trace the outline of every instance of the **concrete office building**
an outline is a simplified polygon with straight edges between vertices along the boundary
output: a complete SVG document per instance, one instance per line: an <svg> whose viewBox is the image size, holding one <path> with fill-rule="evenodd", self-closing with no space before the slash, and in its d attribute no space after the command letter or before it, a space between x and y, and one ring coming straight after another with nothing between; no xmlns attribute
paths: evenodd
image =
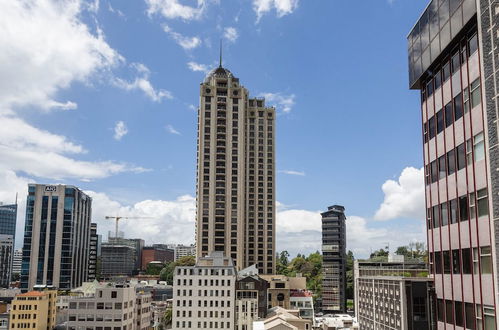
<svg viewBox="0 0 499 330"><path fill-rule="evenodd" d="M142 251L144 247L145 243L143 239L136 238L134 239L128 239L121 237L108 237L108 244L121 245L132 247L134 251L134 264L133 269L134 267L133 274L135 275L139 273L141 269L142 255Z"/></svg>
<svg viewBox="0 0 499 330"><path fill-rule="evenodd" d="M122 245L111 243L103 243L101 247L101 270L100 277L106 279L110 279L117 276L132 276L135 274L136 258L136 252L134 247L129 245Z"/></svg>
<svg viewBox="0 0 499 330"><path fill-rule="evenodd" d="M142 256L141 267L144 272L147 268L147 266L150 262L157 261L162 263L166 263L174 261L174 250L163 246L156 245L154 246L144 247L142 251Z"/></svg>
<svg viewBox="0 0 499 330"><path fill-rule="evenodd" d="M0 201L0 235L8 235L12 236L12 247L15 248L16 223L17 221L17 203L9 205L3 205ZM13 254L11 254L11 259L8 266L3 264L3 269L9 268L11 271L13 266ZM2 285L0 283L0 288Z"/></svg>
<svg viewBox="0 0 499 330"><path fill-rule="evenodd" d="M301 276L291 277L283 275L261 275L260 277L267 281L269 285L267 290L268 294L267 302L268 306L268 310L274 307L281 307L287 310L289 310L291 307L290 301L291 293L298 290L306 290L306 278Z"/></svg>
<svg viewBox="0 0 499 330"><path fill-rule="evenodd" d="M258 276L258 271L254 265L243 270L238 273L236 284L236 297L235 306L236 330L253 330L253 322L266 317L267 307L267 290L269 286L267 281Z"/></svg>
<svg viewBox="0 0 499 330"><path fill-rule="evenodd" d="M174 260L176 261L182 257L187 256L196 256L196 246L192 244L192 245L172 244L168 244L167 247L174 250Z"/></svg>
<svg viewBox="0 0 499 330"><path fill-rule="evenodd" d="M13 274L21 274L22 256L22 249L15 249L14 252L13 258L12 271Z"/></svg>
<svg viewBox="0 0 499 330"><path fill-rule="evenodd" d="M249 93L234 75L220 63L219 67L210 72L200 86L200 106L198 112L197 183L197 207L196 246L198 259L207 255L214 251L221 251L234 260L237 270L256 264L261 274L271 274L275 272L275 142L275 109L265 105L265 100L261 98L249 98Z"/></svg>
<svg viewBox="0 0 499 330"><path fill-rule="evenodd" d="M463 327L471 329L497 329L498 270L497 253L499 229L499 189L498 114L499 74L497 29L499 25L497 2L488 0L432 0L408 36L410 89L420 90L421 101L422 135L426 189L427 230L430 270L435 282L437 301L438 328Z"/></svg>
<svg viewBox="0 0 499 330"><path fill-rule="evenodd" d="M12 303L10 314L10 329L22 329L41 330L54 329L56 318L56 309L57 291L31 291L16 296Z"/></svg>
<svg viewBox="0 0 499 330"><path fill-rule="evenodd" d="M91 209L92 199L74 186L34 184L29 184L28 189L21 277L21 287L23 291L31 290L36 285L47 285L62 289L70 289L80 286L88 277L88 270L90 238Z"/></svg>
<svg viewBox="0 0 499 330"><path fill-rule="evenodd" d="M13 243L14 245L14 237L11 235L4 235L0 234L0 288L8 288L10 285L12 277L12 264L14 248Z"/></svg>
<svg viewBox="0 0 499 330"><path fill-rule="evenodd" d="M322 309L324 313L337 313L346 312L346 220L344 206L334 205L329 207L327 211L321 214L322 218L322 252L323 258L322 271L323 275L322 284Z"/></svg>
<svg viewBox="0 0 499 330"><path fill-rule="evenodd" d="M354 266L355 309L356 315L360 328L366 330L385 329L410 330L414 329L421 330L436 329L433 315L434 307L434 298L433 281L428 275L426 264L422 262L386 262L362 261L356 260Z"/></svg>
<svg viewBox="0 0 499 330"><path fill-rule="evenodd" d="M230 257L225 257L222 251L212 252L210 256L199 258L195 266L181 267L176 267L174 276L173 299L173 329L235 329L235 317L234 313L235 299L235 284L237 277L236 270Z"/></svg>
<svg viewBox="0 0 499 330"><path fill-rule="evenodd" d="M89 258L88 267L88 276L87 281L91 281L95 280L97 276L96 272L97 270L97 261L99 244L98 239L97 228L97 224L95 223L91 223L90 232Z"/></svg>

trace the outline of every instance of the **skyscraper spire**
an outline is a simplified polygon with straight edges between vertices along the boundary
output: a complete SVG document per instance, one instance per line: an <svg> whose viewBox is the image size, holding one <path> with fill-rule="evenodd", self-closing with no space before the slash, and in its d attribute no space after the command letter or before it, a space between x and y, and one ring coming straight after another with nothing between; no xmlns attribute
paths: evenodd
<svg viewBox="0 0 499 330"><path fill-rule="evenodd" d="M219 67L222 68L222 39L220 39L220 56L219 63Z"/></svg>

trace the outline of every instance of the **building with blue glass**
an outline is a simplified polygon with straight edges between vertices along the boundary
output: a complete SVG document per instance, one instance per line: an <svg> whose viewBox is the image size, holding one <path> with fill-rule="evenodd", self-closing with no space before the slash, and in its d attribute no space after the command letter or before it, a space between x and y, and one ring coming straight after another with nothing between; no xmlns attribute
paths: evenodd
<svg viewBox="0 0 499 330"><path fill-rule="evenodd" d="M56 185L30 184L28 190L21 276L21 287L23 291L32 290L35 285L46 285L68 290L79 286L88 279L88 271L91 225L91 207L92 199L80 190L74 186Z"/></svg>
<svg viewBox="0 0 499 330"><path fill-rule="evenodd" d="M10 235L15 237L16 230L17 208L17 204L10 205L0 205L0 235Z"/></svg>

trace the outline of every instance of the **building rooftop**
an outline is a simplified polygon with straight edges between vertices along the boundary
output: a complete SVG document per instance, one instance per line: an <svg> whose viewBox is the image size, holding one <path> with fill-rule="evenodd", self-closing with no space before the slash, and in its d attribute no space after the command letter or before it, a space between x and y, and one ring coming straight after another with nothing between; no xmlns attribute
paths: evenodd
<svg viewBox="0 0 499 330"><path fill-rule="evenodd" d="M32 291L17 295L17 297L38 297L45 296L46 294L45 292L37 291Z"/></svg>
<svg viewBox="0 0 499 330"><path fill-rule="evenodd" d="M216 68L209 72L205 78L204 82L206 83L210 81L213 77L218 78L234 78L233 74L228 70L229 69L223 68L220 64L220 66Z"/></svg>

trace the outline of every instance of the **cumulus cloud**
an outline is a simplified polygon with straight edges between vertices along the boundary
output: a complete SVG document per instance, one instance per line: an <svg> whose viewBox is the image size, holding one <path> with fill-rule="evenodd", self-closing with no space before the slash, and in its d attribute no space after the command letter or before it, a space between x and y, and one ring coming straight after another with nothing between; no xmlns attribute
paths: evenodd
<svg viewBox="0 0 499 330"><path fill-rule="evenodd" d="M170 133L176 135L181 135L181 133L175 129L172 125L169 124L165 126L166 130Z"/></svg>
<svg viewBox="0 0 499 330"><path fill-rule="evenodd" d="M114 139L118 141L120 141L128 132L128 130L126 124L122 121L118 121L115 126L114 129Z"/></svg>
<svg viewBox="0 0 499 330"><path fill-rule="evenodd" d="M233 43L238 39L239 35L237 29L233 27L226 27L224 30L224 38Z"/></svg>
<svg viewBox="0 0 499 330"><path fill-rule="evenodd" d="M260 93L259 96L265 98L267 102L267 104L269 103L273 103L277 105L276 108L284 113L289 113L292 109L295 103L294 98L295 100L295 95L293 94L287 95L280 93Z"/></svg>
<svg viewBox="0 0 499 330"><path fill-rule="evenodd" d="M191 61L187 63L188 68L192 71L197 72L202 72L207 73L210 71L210 67L208 65L202 64L192 61Z"/></svg>
<svg viewBox="0 0 499 330"><path fill-rule="evenodd" d="M11 112L12 108L27 105L34 105L47 110L52 108L67 109L76 109L76 104L70 101L62 101L56 100L58 91L68 87L74 82L87 82L92 75L104 72L112 68L124 60L106 41L102 32L98 30L97 34L91 33L89 29L79 18L82 10L89 9L82 5L82 1L68 1L64 2L45 0L36 1L21 0L17 1L0 1L0 48L4 50L0 54L0 112Z"/></svg>
<svg viewBox="0 0 499 330"><path fill-rule="evenodd" d="M375 214L375 219L380 220L389 220L397 218L424 219L425 215L424 198L424 170L411 167L407 167L402 172L397 181L393 180L388 180L381 186L384 194L384 200Z"/></svg>
<svg viewBox="0 0 499 330"><path fill-rule="evenodd" d="M150 71L144 64L140 63L133 63L129 66L138 72L138 76L132 81L127 81L118 77L113 80L114 85L127 91L138 90L142 91L148 98L154 102L160 102L164 99L172 99L173 97L172 92L162 89L155 89L150 81Z"/></svg>
<svg viewBox="0 0 499 330"><path fill-rule="evenodd" d="M197 6L191 6L182 4L180 0L145 0L148 7L147 11L150 16L155 14L159 14L168 19L172 19L195 20L200 19L206 7L207 1L203 0L197 0Z"/></svg>
<svg viewBox="0 0 499 330"><path fill-rule="evenodd" d="M163 30L179 45L185 50L191 50L198 47L202 44L202 42L200 38L196 36L194 37L187 37L179 33L172 30L169 26L165 25L163 25Z"/></svg>
<svg viewBox="0 0 499 330"><path fill-rule="evenodd" d="M257 16L257 23L263 15L269 12L275 8L277 15L279 18L292 13L298 6L298 0L253 0L253 8Z"/></svg>
<svg viewBox="0 0 499 330"><path fill-rule="evenodd" d="M301 176L305 176L305 172L301 171L287 170L280 170L279 173L287 174L290 175Z"/></svg>

